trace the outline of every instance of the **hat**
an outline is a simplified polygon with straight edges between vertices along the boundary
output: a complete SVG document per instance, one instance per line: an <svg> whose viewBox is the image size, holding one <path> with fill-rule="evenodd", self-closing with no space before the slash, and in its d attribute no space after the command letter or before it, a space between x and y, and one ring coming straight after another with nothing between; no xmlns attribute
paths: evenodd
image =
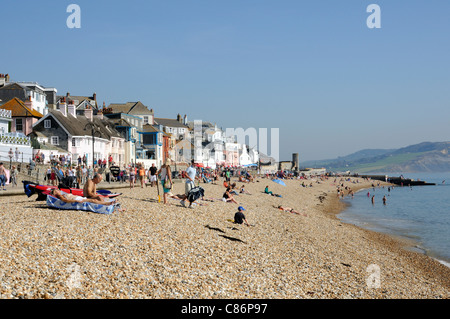
<svg viewBox="0 0 450 319"><path fill-rule="evenodd" d="M240 212L241 210L244 211L246 210L241 206L239 206L238 209Z"/></svg>

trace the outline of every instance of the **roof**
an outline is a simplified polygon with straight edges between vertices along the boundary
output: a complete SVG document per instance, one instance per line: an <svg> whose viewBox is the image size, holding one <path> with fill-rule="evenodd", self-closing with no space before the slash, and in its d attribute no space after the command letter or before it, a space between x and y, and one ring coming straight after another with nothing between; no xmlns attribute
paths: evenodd
<svg viewBox="0 0 450 319"><path fill-rule="evenodd" d="M154 118L155 124L159 124L168 127L174 127L189 128L188 126L182 123L175 119L159 118Z"/></svg>
<svg viewBox="0 0 450 319"><path fill-rule="evenodd" d="M107 111L113 113L120 113L135 114L144 115L149 114L147 115L152 115L154 114L153 109L150 109L141 102L139 101L137 102L117 103L113 103L108 106Z"/></svg>
<svg viewBox="0 0 450 319"><path fill-rule="evenodd" d="M87 101L90 105L96 107L94 108L98 108L97 102L94 96L88 97L90 96L82 96L64 95L62 96L57 96L57 99L55 100L59 101L63 98L65 98L67 103L70 101L77 101L76 106L79 106L83 101ZM94 103L93 105L91 102L92 100Z"/></svg>
<svg viewBox="0 0 450 319"><path fill-rule="evenodd" d="M52 116L68 131L70 135L75 136L82 136L91 135L91 128L87 124L92 123L100 130L100 135L96 135L96 137L102 138L110 140L112 137L116 137L123 138L119 132L114 128L114 123L106 118L101 119L95 116L93 118L93 122L84 116L78 114L76 118L72 114L67 114L67 117L62 114L59 110L49 110L48 116Z"/></svg>
<svg viewBox="0 0 450 319"><path fill-rule="evenodd" d="M41 113L35 110L28 108L24 103L24 102L19 99L15 97L7 102L3 105L2 106L3 109L11 110L12 112L12 117L29 117L42 118L43 116Z"/></svg>
<svg viewBox="0 0 450 319"><path fill-rule="evenodd" d="M148 124L144 125L143 126L142 132L147 133L155 133L160 131L152 125Z"/></svg>

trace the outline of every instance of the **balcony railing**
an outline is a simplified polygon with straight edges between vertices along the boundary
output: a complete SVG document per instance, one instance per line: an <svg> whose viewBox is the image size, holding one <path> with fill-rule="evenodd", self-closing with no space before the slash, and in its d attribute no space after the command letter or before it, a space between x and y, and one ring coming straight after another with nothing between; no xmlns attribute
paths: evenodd
<svg viewBox="0 0 450 319"><path fill-rule="evenodd" d="M4 134L0 134L0 144L8 144L21 145L25 145L30 146L31 142L30 138L26 136L22 133L2 133Z"/></svg>
<svg viewBox="0 0 450 319"><path fill-rule="evenodd" d="M0 110L0 118L12 118L12 112L11 110L1 109Z"/></svg>

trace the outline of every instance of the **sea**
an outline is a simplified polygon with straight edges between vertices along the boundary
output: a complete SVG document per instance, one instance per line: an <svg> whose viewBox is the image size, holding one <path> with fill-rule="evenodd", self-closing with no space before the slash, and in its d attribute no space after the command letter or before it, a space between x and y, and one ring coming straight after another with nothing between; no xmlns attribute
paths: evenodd
<svg viewBox="0 0 450 319"><path fill-rule="evenodd" d="M394 188L382 187L365 189L355 193L354 198L347 197L343 200L348 204L348 208L336 216L346 223L352 224L370 230L387 234L406 239L412 243L410 249L423 253L437 260L450 268L450 172L447 173L408 173L388 174L397 177L403 175L404 177L436 184L429 186L394 186ZM372 205L371 198L374 194L376 199ZM381 199L386 196L386 205ZM377 181L374 181L375 186Z"/></svg>

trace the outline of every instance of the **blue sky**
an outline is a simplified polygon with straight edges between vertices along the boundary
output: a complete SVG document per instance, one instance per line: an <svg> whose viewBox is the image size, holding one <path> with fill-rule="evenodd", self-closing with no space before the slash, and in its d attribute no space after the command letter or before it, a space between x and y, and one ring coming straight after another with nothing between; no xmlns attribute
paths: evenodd
<svg viewBox="0 0 450 319"><path fill-rule="evenodd" d="M128 1L9 1L1 0L3 28L0 55L0 73L9 73L14 81L38 81L41 85L58 88L58 94L88 95L96 92L99 103L116 103L139 100L154 109L157 117L176 117L176 113L187 114L190 120L199 119L216 122L224 128L280 128L280 159L290 159L293 152L299 152L301 161L338 157L365 148L394 148L427 141L448 141L450 131L450 1L311 1L218 0L198 1ZM81 29L70 29L66 26L67 6L73 2L81 7ZM366 7L373 2L381 7L381 29L368 29Z"/></svg>

